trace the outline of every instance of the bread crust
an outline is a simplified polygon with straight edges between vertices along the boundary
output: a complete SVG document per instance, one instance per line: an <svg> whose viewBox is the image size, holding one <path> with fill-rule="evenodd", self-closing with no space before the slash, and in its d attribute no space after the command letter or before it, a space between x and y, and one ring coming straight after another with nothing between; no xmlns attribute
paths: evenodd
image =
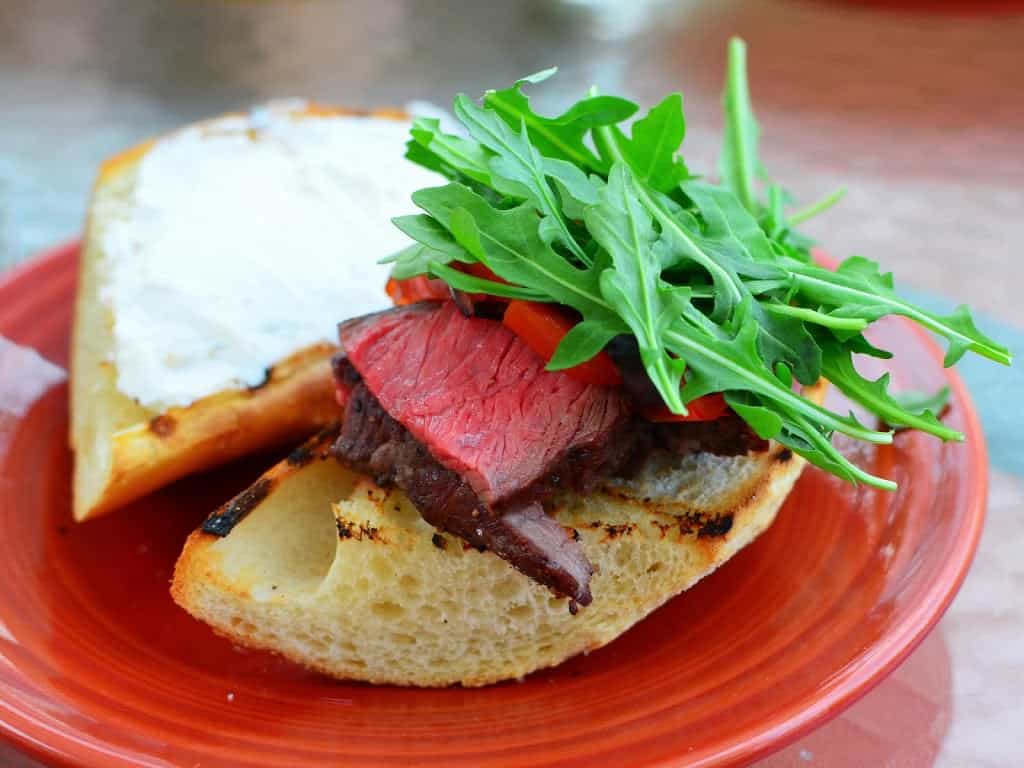
<svg viewBox="0 0 1024 768"><path fill-rule="evenodd" d="M71 405L70 444L76 456L73 487L73 515L79 521L102 515L182 477L271 446L302 439L338 416L329 361L336 347L322 343L301 349L268 369L266 381L258 387L221 391L185 406L161 411L145 408L117 389L117 372L113 360L113 314L99 299L105 261L101 235L108 216L130 199L139 163L156 141L151 139L108 159L101 165L93 193L80 262L71 358ZM391 109L363 112L310 103L294 115L298 120L337 115L368 115L390 119L408 119L403 112ZM201 123L212 127L221 117Z"/></svg>
<svg viewBox="0 0 1024 768"><path fill-rule="evenodd" d="M186 610L238 644L277 652L301 664L337 678L413 686L484 685L521 676L607 644L639 620L716 569L770 525L806 462L776 443L764 454L727 458L701 454L672 461L651 461L634 480L610 482L603 491L584 497L569 495L557 500L553 514L576 535L597 571L592 583L594 603L573 613L568 600L554 595L490 553L481 553L425 524L401 492L384 490L329 458L323 442L298 453L304 461L284 461L265 475L259 497L222 537L199 530L191 535L176 566L171 595ZM820 399L821 387L810 394Z"/></svg>

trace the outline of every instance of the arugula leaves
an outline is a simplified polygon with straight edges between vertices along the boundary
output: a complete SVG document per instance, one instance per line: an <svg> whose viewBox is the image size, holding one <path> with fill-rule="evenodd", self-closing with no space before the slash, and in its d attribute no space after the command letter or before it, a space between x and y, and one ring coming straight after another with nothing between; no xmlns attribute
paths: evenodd
<svg viewBox="0 0 1024 768"><path fill-rule="evenodd" d="M831 312L838 317L857 318L869 323L888 315L903 315L950 341L944 365L953 366L968 350L1008 366L1013 360L1009 350L983 334L976 326L968 308L962 305L949 315L939 315L917 307L902 299L896 294L891 273L881 274L876 263L855 255L843 262L835 272L814 265L794 262L788 265L793 274L793 285L799 297L833 308Z"/></svg>
<svg viewBox="0 0 1024 768"><path fill-rule="evenodd" d="M887 314L907 317L948 340L947 366L969 351L1009 365L1010 352L978 329L965 306L948 315L933 314L900 298L890 275L864 257L851 257L833 272L812 262L809 242L794 227L838 202L843 191L789 214L790 195L767 178L759 158L759 129L750 102L744 42L732 40L723 103L726 119L718 185L693 177L679 153L686 131L682 95L671 94L626 128L624 124L639 111L633 101L592 92L558 117L536 114L524 89L551 78L553 68L522 79L508 89L487 91L481 103L459 94L453 109L467 135L445 135L437 120L415 120L406 157L448 178L449 184L417 191L412 200L424 213L393 220L415 243L391 257L395 279L430 274L456 289L511 299L557 303L573 309L582 319L562 340L548 366L553 371L587 362L618 335L633 335L647 373L669 410L686 414L686 404L709 393L723 392L730 407L762 437L778 440L813 463L849 481L893 489L895 484L859 469L831 444L834 432L880 445L892 441L892 431L874 429L810 401L794 389L794 380L807 387L824 378L887 425L920 429L948 441L963 437L939 421L940 400L904 400L889 392L889 376L868 380L855 368L856 355L891 357L865 339L864 330ZM457 268L462 263L487 266L502 282L477 277Z"/></svg>
<svg viewBox="0 0 1024 768"><path fill-rule="evenodd" d="M593 95L578 102L559 117L551 118L540 116L531 109L528 98L522 91L524 85L541 83L556 73L558 68L552 68L519 80L509 89L488 91L484 96L484 105L499 115L514 129L525 123L531 143L545 156L563 160L589 171L607 174L609 166L585 144L584 138L588 132L598 127L617 124L631 117L639 109L635 103L618 97Z"/></svg>
<svg viewBox="0 0 1024 768"><path fill-rule="evenodd" d="M628 166L617 163L612 168L607 186L602 190L600 202L585 209L584 219L589 231L597 242L610 256L612 264L600 274L601 294L625 322L637 340L641 358L656 388L669 408L676 412L686 412L679 393L685 361L670 356L663 342L664 334L678 315L677 297L686 290L672 287L660 279L662 264L655 247L658 236L651 213L641 204L636 190L639 183Z"/></svg>

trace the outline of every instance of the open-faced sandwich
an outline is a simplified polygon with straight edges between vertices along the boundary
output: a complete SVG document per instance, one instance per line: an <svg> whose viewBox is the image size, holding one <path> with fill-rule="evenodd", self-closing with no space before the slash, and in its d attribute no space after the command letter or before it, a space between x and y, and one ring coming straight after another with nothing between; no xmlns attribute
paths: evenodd
<svg viewBox="0 0 1024 768"><path fill-rule="evenodd" d="M833 434L884 445L895 427L914 427L946 440L962 438L939 420L942 396L910 405L888 392L888 378L866 379L853 364L857 355L889 358L863 332L886 314L908 317L949 340L948 365L969 350L1007 364L1010 353L978 331L965 307L946 317L914 306L895 293L891 277L866 258L852 257L833 270L817 264L795 226L838 198L790 212L782 188L763 179L746 81L744 44L732 41L725 97L726 126L720 184L697 177L678 154L685 128L681 96L673 93L629 126L637 105L595 91L557 118L538 115L523 91L552 75L546 71L475 101L459 95L453 105L462 133L447 133L436 120L414 120L405 158L436 176L411 196L422 213L393 220L413 242L389 257L391 308L366 313L344 282L359 271L356 252L335 271L326 262L315 275L324 296L337 289L338 352L309 363L329 379L334 407L295 391L262 407L289 413L264 417L318 433L211 515L187 542L175 572L171 594L182 607L239 643L272 650L332 676L410 685L479 685L523 675L602 645L710 572L769 526L807 461L850 482L896 487L836 449ZM822 405L828 384L881 421L873 426ZM377 250L361 240L368 276Z"/></svg>

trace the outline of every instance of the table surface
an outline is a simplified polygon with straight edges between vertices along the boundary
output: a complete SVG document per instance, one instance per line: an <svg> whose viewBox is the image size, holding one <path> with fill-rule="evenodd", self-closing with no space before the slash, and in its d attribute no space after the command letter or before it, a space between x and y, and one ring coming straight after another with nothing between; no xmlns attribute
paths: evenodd
<svg viewBox="0 0 1024 768"><path fill-rule="evenodd" d="M950 13L883 10L838 2L676 0L490 3L452 0L429 3L389 0L220 2L156 0L4 0L0 5L0 270L79 232L95 168L102 158L135 141L205 116L278 96L302 96L353 106L400 105L417 98L444 104L456 90L474 94L556 63L562 72L537 98L542 107L556 109L594 83L649 104L669 90L684 90L689 130L684 148L691 168L712 168L721 120L718 103L727 38L738 33L750 43L751 86L762 129L764 163L801 201L816 199L843 184L850 191L841 205L806 228L836 255L860 253L882 260L917 299L939 307L966 301L979 310L984 327L1019 352L1024 349L1024 303L1017 296L1024 228L1024 16L972 13L969 1ZM979 406L990 445L993 472L988 521L976 562L959 596L936 630L893 676L831 723L763 762L764 766L1005 766L1021 764L1015 744L1024 721L1024 603L1018 597L1024 578L1024 417L1011 396L1024 388L1024 375L967 360L962 370ZM0 764L18 767L39 765L0 747Z"/></svg>

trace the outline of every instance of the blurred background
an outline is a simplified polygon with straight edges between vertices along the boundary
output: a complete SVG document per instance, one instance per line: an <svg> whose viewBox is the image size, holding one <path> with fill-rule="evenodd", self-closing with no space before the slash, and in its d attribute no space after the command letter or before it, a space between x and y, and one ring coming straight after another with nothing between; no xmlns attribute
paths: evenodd
<svg viewBox="0 0 1024 768"><path fill-rule="evenodd" d="M1024 202L1024 17L1010 12L1024 3L985 1L826 2L822 0L541 0L490 3L483 0L234 0L1 0L0 5L0 268L80 231L94 169L102 158L142 138L202 117L276 96L304 96L351 106L401 105L416 98L446 105L457 90L473 95L554 64L561 74L535 92L540 105L554 111L576 99L593 83L650 104L672 89L683 91L690 128L683 148L692 169L714 170L726 41L734 33L749 40L752 92L763 132L764 161L773 175L807 203L845 184L850 194L836 211L812 223L811 232L834 254L864 253L893 267L904 282L1011 313L1018 311L1017 284L1004 273L1021 243Z"/></svg>
<svg viewBox="0 0 1024 768"><path fill-rule="evenodd" d="M541 0L490 2L483 0L0 0L0 273L50 245L79 235L97 163L127 145L187 122L273 97L301 96L356 107L404 105L415 99L445 105L458 90L474 95L554 64L561 74L533 92L541 108L559 111L593 84L649 105L674 89L684 93L689 128L683 151L692 170L713 172L721 123L719 100L728 37L736 33L749 41L752 95L762 129L764 164L801 201L810 202L844 185L850 190L844 202L807 228L836 257L860 252L889 266L916 300L941 309L965 301L977 307L984 328L1019 352L1024 349L1024 266L1024 1L852 0ZM994 472L988 526L974 571L941 626L893 677L837 720L768 761L770 766L1000 766L1020 764L1016 741L1024 716L1020 692L1022 609L1016 596L1024 582L1024 421L1018 401L1024 377L969 358L962 367L985 422ZM0 765L21 765L15 756L0 748Z"/></svg>

